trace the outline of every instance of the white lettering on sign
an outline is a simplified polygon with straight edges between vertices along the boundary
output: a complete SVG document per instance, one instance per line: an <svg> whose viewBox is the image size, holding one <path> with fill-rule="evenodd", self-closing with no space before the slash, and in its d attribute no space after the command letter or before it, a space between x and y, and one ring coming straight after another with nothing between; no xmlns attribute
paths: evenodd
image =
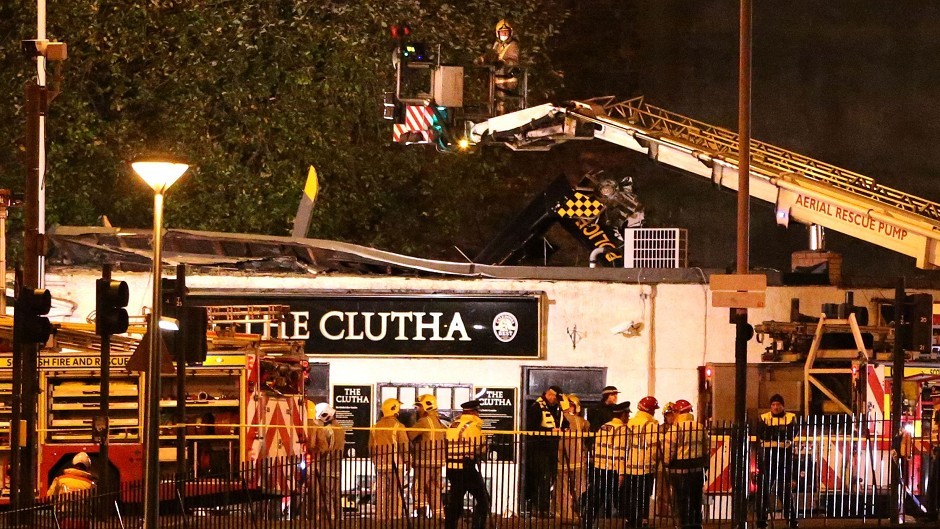
<svg viewBox="0 0 940 529"><path fill-rule="evenodd" d="M909 234L906 229L877 220L868 215L855 212L815 198L799 195L795 204L805 208L860 227L882 235L904 241Z"/></svg>
<svg viewBox="0 0 940 529"><path fill-rule="evenodd" d="M512 404L511 399L505 397L503 391L499 390L493 390L491 391L487 391L484 397L480 401L481 406L511 406Z"/></svg>
<svg viewBox="0 0 940 529"><path fill-rule="evenodd" d="M325 338L333 341L348 340L360 340L379 341L386 338L390 321L396 341L471 341L460 313L456 311L447 325L442 323L443 312L436 312L356 312L330 311L321 316L318 327L320 334Z"/></svg>
<svg viewBox="0 0 940 529"><path fill-rule="evenodd" d="M369 396L361 394L361 388L344 388L343 394L335 396L335 403L350 403L369 404Z"/></svg>

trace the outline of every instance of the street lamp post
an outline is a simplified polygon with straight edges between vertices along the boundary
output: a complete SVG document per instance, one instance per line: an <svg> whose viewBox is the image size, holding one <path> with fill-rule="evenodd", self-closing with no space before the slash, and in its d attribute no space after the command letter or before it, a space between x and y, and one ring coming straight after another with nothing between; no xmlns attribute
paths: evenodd
<svg viewBox="0 0 940 529"><path fill-rule="evenodd" d="M159 501L158 497L159 481L159 421L160 375L162 343L159 324L161 316L162 234L164 193L189 169L187 164L153 160L142 160L132 163L133 170L154 190L153 241L153 288L151 316L148 327L149 335L149 352L147 363L145 394L145 440L144 447L145 457L144 478L144 529L157 529L159 517Z"/></svg>

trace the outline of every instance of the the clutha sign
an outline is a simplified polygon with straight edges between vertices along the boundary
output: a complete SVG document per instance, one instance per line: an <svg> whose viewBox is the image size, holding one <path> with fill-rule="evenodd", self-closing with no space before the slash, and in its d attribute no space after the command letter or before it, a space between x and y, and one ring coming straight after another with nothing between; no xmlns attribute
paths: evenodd
<svg viewBox="0 0 940 529"><path fill-rule="evenodd" d="M289 316L280 322L246 322L237 326L239 331L305 341L307 354L322 356L341 355L504 357L540 358L541 295L478 296L429 294L389 295L328 295L219 293L215 292L193 293L188 298L187 304L202 306L229 305L286 305L290 307Z"/></svg>

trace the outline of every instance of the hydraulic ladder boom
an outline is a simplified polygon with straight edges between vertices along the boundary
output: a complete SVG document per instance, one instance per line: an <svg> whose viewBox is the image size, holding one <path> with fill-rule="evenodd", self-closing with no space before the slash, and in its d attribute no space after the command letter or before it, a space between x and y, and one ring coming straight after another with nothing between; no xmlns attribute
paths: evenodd
<svg viewBox="0 0 940 529"><path fill-rule="evenodd" d="M806 224L816 224L915 258L918 267L928 269L940 267L940 204L879 184L870 178L769 144L751 140L750 196L775 204L777 223L786 226L792 220ZM572 102L569 106L543 105L496 117L470 126L468 139L474 143L489 141L501 142L515 150L545 150L556 144L575 139L597 138L646 154L654 160L709 179L729 189L736 190L739 146L737 134L645 103L642 97L619 102L611 97Z"/></svg>

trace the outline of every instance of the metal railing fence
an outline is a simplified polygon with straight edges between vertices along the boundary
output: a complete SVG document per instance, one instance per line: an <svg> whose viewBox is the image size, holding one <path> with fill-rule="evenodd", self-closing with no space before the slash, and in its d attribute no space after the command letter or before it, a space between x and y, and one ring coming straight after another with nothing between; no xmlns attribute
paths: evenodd
<svg viewBox="0 0 940 529"><path fill-rule="evenodd" d="M159 490L161 527L239 529L322 527L331 529L397 527L412 529L465 526L510 528L549 527L733 527L733 504L747 507L737 514L750 522L781 527L807 519L856 519L860 521L887 519L892 502L907 516L921 517L934 455L927 441L929 425L918 422L906 425L905 433L893 441L888 435L890 423L862 417L828 416L805 419L772 431L756 426L678 424L668 427L653 424L643 428L607 428L595 434L565 431L547 435L518 432L487 436L481 444L468 446L442 440L413 445L373 446L368 457L344 457L343 452L268 459L201 476L163 476ZM30 509L0 513L0 527L71 529L140 528L143 484L123 483L115 492L75 491L39 501ZM898 468L903 480L900 496L890 494L891 466ZM736 481L731 462L743 462L747 471Z"/></svg>

